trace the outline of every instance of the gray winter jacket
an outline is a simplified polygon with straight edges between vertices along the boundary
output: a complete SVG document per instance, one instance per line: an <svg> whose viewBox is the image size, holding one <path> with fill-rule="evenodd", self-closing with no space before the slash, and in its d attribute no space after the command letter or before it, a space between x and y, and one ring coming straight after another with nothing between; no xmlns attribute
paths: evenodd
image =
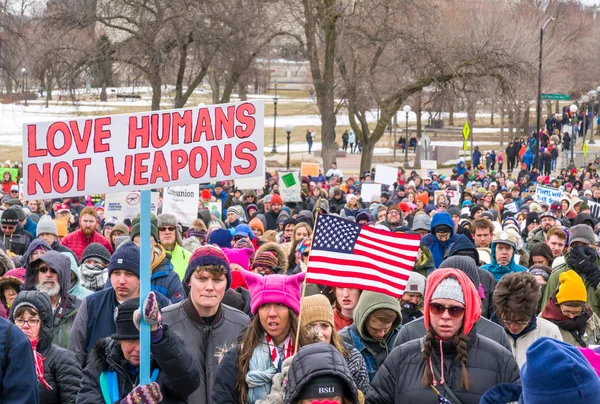
<svg viewBox="0 0 600 404"><path fill-rule="evenodd" d="M503 328L497 324L483 317L481 317L475 324L474 328L478 334L488 338L498 343L504 347L509 351L512 351L512 345ZM422 338L426 333L424 322L424 317L422 317L412 321L401 327L394 345L394 349L407 342L417 339Z"/></svg>
<svg viewBox="0 0 600 404"><path fill-rule="evenodd" d="M456 350L451 341L443 342L443 364L441 363L440 346L434 342L431 355L432 365L440 371L443 365L445 384L454 392L462 404L478 404L482 395L491 388L502 383L520 383L519 368L511 352L485 337L472 332L469 335L468 357L466 367L472 385L468 391L463 390L461 386L461 365L455 360ZM422 359L422 346L424 338L411 341L393 350L388 356L373 380L366 400L368 404L415 403L424 404L438 404L438 398L430 386L422 387L422 377L426 366L430 366ZM443 393L444 389L439 383L440 377L436 377L438 390Z"/></svg>
<svg viewBox="0 0 600 404"><path fill-rule="evenodd" d="M228 349L238 343L238 336L249 324L250 318L242 312L226 305L221 304L211 326L205 325L190 300L187 299L179 303L168 307L163 310L163 323L169 325L170 329L178 333L184 341L187 351L198 360L200 367L200 386L189 397L189 402L210 404L213 387L218 365L218 352Z"/></svg>

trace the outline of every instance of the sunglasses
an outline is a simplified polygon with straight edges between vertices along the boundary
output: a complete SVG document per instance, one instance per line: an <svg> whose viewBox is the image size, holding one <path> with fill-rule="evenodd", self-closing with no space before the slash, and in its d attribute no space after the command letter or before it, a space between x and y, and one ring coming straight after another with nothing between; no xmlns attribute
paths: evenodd
<svg viewBox="0 0 600 404"><path fill-rule="evenodd" d="M163 227L159 227L159 231L168 231L170 232L175 231L176 227L174 226L165 226Z"/></svg>
<svg viewBox="0 0 600 404"><path fill-rule="evenodd" d="M12 225L2 225L1 228L5 230L15 230L16 228L16 226Z"/></svg>
<svg viewBox="0 0 600 404"><path fill-rule="evenodd" d="M465 312L465 308L457 306L453 306L447 307L443 305L436 303L430 303L429 309L432 314L440 316L447 310L451 317L455 318L459 318L463 316Z"/></svg>
<svg viewBox="0 0 600 404"><path fill-rule="evenodd" d="M308 251L306 251L302 253L302 256L305 257L309 257L310 253L310 251L306 252Z"/></svg>
<svg viewBox="0 0 600 404"><path fill-rule="evenodd" d="M53 269L46 266L42 266L38 267L38 272L41 273L45 273L49 271L56 274L57 272Z"/></svg>
<svg viewBox="0 0 600 404"><path fill-rule="evenodd" d="M14 193L18 193L18 190L12 190L9 192Z"/></svg>

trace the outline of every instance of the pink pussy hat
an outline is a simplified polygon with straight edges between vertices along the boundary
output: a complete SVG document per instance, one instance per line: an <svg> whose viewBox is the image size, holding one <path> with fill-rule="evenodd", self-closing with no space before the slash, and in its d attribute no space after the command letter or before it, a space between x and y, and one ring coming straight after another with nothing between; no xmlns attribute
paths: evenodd
<svg viewBox="0 0 600 404"><path fill-rule="evenodd" d="M301 288L305 277L305 273L299 273L291 276L275 274L265 276L247 271L242 271L241 273L247 285L252 298L251 303L251 311L254 316L263 304L276 303L283 304L291 309L298 315L300 311L301 301Z"/></svg>

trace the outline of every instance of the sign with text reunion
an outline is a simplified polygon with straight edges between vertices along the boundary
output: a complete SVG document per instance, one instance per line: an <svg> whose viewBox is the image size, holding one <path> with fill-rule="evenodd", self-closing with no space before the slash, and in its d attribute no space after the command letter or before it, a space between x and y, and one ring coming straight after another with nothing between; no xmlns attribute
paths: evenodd
<svg viewBox="0 0 600 404"><path fill-rule="evenodd" d="M25 124L23 130L23 164L26 199L40 199L58 196L109 193L203 183L239 178L254 177L262 174L264 137L264 104L261 100L174 110L170 110Z"/></svg>

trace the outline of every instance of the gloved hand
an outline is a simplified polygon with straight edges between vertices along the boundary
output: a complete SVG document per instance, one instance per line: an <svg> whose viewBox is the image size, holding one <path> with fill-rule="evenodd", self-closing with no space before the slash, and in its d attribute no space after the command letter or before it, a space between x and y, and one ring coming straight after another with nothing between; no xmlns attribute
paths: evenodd
<svg viewBox="0 0 600 404"><path fill-rule="evenodd" d="M599 271L595 263L596 259L598 256L597 250L592 247L585 245L587 246L578 246L571 249L568 256L568 263L570 267L577 272L580 276L585 277Z"/></svg>
<svg viewBox="0 0 600 404"><path fill-rule="evenodd" d="M147 385L139 385L134 388L125 398L120 401L120 404L157 404L162 401L163 397L160 391L160 387L155 381Z"/></svg>
<svg viewBox="0 0 600 404"><path fill-rule="evenodd" d="M151 325L151 331L156 331L160 326L162 322L162 315L154 292L150 292L146 299L145 299L142 307L143 309L143 316L144 320L147 324ZM142 315L138 308L134 313L134 322L137 328L140 329L140 324Z"/></svg>

